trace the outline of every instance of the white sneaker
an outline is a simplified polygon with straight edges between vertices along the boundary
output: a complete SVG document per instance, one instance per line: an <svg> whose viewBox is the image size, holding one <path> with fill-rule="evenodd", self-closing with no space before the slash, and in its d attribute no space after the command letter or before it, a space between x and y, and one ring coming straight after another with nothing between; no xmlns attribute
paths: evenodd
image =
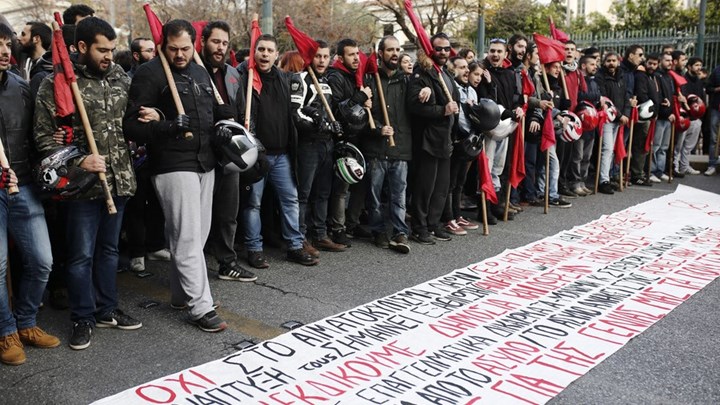
<svg viewBox="0 0 720 405"><path fill-rule="evenodd" d="M653 174L649 177L649 181L653 183L660 183L661 181L660 179Z"/></svg>
<svg viewBox="0 0 720 405"><path fill-rule="evenodd" d="M711 176L716 174L717 170L715 166L710 166L704 173L705 176Z"/></svg>
<svg viewBox="0 0 720 405"><path fill-rule="evenodd" d="M148 252L147 255L147 259L153 261L170 261L171 259L171 254L168 249L163 249L153 252Z"/></svg>
<svg viewBox="0 0 720 405"><path fill-rule="evenodd" d="M685 174L693 175L697 175L700 174L700 171L695 169L691 167L687 167L689 168L685 171Z"/></svg>
<svg viewBox="0 0 720 405"><path fill-rule="evenodd" d="M144 257L137 257L135 258L131 258L130 261L130 265L131 271L136 272L141 272L145 271Z"/></svg>
<svg viewBox="0 0 720 405"><path fill-rule="evenodd" d="M661 181L667 181L669 180L669 176L667 174L663 173L660 178Z"/></svg>

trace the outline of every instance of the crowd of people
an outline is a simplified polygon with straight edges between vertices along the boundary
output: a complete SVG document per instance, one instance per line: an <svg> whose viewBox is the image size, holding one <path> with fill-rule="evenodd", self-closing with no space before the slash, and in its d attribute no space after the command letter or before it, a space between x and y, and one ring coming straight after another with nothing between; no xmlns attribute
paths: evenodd
<svg viewBox="0 0 720 405"><path fill-rule="evenodd" d="M572 40L565 42L565 61L540 65L538 46L521 34L491 41L484 59L468 48L455 53L446 33L431 36L432 52L407 55L396 36L385 36L376 43L378 75L356 75L366 61L357 42L347 38L331 45L321 39L308 67L297 50L281 55L274 36L261 34L248 58L235 67L228 60L232 27L222 21L210 21L200 33L186 20L172 20L163 25L161 48L150 38L135 38L121 67L115 29L86 6L77 4L64 11L62 31L84 107L69 116L60 115L56 89L59 69L53 75L52 29L44 22L28 22L19 36L8 26L0 23L0 138L10 165L0 170L0 293L0 361L17 366L25 361L24 345L52 348L61 341L38 327L35 320L47 289L50 305L70 309L72 328L68 345L77 351L89 347L94 327L137 330L143 323L120 309L116 283L121 235L125 235L131 271L145 273L145 259L170 261L171 308L187 311L189 322L206 332L219 332L228 327L215 310L205 255L218 260L220 280L251 282L258 278L239 257L236 240L243 244L249 268L266 269L265 241L283 239L288 261L311 267L319 263L322 252L346 252L358 238L368 238L377 247L408 255L411 249L458 237L500 219L515 220L530 205L549 206L570 209L572 200L598 192L610 195L623 186L614 155L617 138L633 133L628 164L631 185L645 186L699 172L689 165L689 156L697 144L706 101L712 130L708 176L717 172L715 146L720 115L720 66L707 79L702 60L671 48L649 55L637 44L622 53L590 47L579 52ZM515 188L509 176L515 148L524 148L524 178ZM482 201L480 173L489 172L498 202ZM9 238L22 263L13 269L14 286L7 284ZM542 148L543 128L551 126L555 144ZM487 155L487 167L478 167L478 155ZM688 82L679 87L673 72ZM201 51L195 52L195 37L200 37ZM679 128L672 145L671 127Z"/></svg>

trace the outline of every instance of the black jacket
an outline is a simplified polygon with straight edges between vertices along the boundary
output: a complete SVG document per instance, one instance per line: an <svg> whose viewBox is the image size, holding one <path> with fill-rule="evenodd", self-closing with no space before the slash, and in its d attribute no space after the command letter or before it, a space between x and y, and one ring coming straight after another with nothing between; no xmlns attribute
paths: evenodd
<svg viewBox="0 0 720 405"><path fill-rule="evenodd" d="M409 112L413 115L412 124L413 141L416 147L437 158L445 159L450 158L452 151L452 131L456 117L455 115L445 115L445 105L452 101L460 103L460 96L452 78L443 70L442 76L445 83L452 96L452 100L448 100L440 83L440 77L434 67L427 70L416 64L408 85L407 98ZM429 87L431 91L430 99L424 103L419 102L419 94L423 87Z"/></svg>
<svg viewBox="0 0 720 405"><path fill-rule="evenodd" d="M623 116L630 117L631 109L627 93L626 81L621 70L618 68L613 76L603 68L598 71L596 76L600 89L601 95L610 99L613 103L618 111L618 115L615 122L619 122L622 115Z"/></svg>
<svg viewBox="0 0 720 405"><path fill-rule="evenodd" d="M297 130L299 142L308 142L319 139L326 140L331 139L333 135L326 124L330 122L329 117L311 77L307 71L295 73L291 76L290 83L293 121ZM327 81L327 75L320 75L315 72L322 93L329 104L332 102L332 92ZM312 117L302 112L304 107L312 107L317 111L318 117Z"/></svg>
<svg viewBox="0 0 720 405"><path fill-rule="evenodd" d="M35 154L34 146L32 142L32 125L34 105L28 84L19 76L6 70L0 83L0 138L5 148L5 152L11 167L17 175L20 186L32 182L32 168L31 161Z"/></svg>
<svg viewBox="0 0 720 405"><path fill-rule="evenodd" d="M673 80L667 71L659 70L657 72L658 78L658 83L660 88L659 97L661 104L666 98L671 104L667 106L660 106L659 111L658 119L664 120L668 120L669 116L673 114L673 107L672 109L673 97L675 94L675 88Z"/></svg>
<svg viewBox="0 0 720 405"><path fill-rule="evenodd" d="M626 94L628 99L632 98L633 96L637 95L636 88L636 78L635 73L637 70L637 66L632 64L629 60L625 59L620 63L618 70L622 72L623 77L626 84Z"/></svg>
<svg viewBox="0 0 720 405"><path fill-rule="evenodd" d="M41 56L37 62L33 67L30 73L30 85L31 93L34 99L36 96L42 80L53 72L52 54L51 51L47 51Z"/></svg>
<svg viewBox="0 0 720 405"><path fill-rule="evenodd" d="M125 135L129 140L142 144L147 143L151 173L156 174L180 171L207 172L215 168L216 158L211 146L211 140L214 130L214 108L217 104L214 97L209 75L205 69L192 61L184 71L171 70L173 75L182 104L190 120L193 136L191 140L183 139L170 129L170 125L178 114L159 57L140 66L134 75L129 93L129 103L123 122ZM157 108L162 113L161 120L143 123L138 120L140 106Z"/></svg>
<svg viewBox="0 0 720 405"><path fill-rule="evenodd" d="M374 78L368 78L366 81L371 89L373 96L373 106L372 111L376 124L376 130L369 129L361 135L360 147L366 158L386 159L410 161L412 157L412 136L409 112L407 106L408 78L400 69L396 70L393 76L388 77L384 70L380 69L379 74L384 93L389 121L394 130L394 137L395 147L389 147L389 138L381 135L381 129L384 124L384 118L382 113L379 92Z"/></svg>
<svg viewBox="0 0 720 405"><path fill-rule="evenodd" d="M710 100L708 108L716 110L720 109L720 92L715 92L714 89L720 86L720 65L717 65L714 69L709 78L708 83L706 88L707 92L710 96Z"/></svg>
<svg viewBox="0 0 720 405"><path fill-rule="evenodd" d="M585 76L585 80L587 87L587 92L580 91L578 94L578 101L586 101L590 103L597 108L599 107L601 94L600 88L595 75L591 76Z"/></svg>
<svg viewBox="0 0 720 405"><path fill-rule="evenodd" d="M635 94L637 98L637 104L639 105L651 99L654 105L652 118L656 118L658 115L660 101L659 85L655 73L649 74L643 71L635 71Z"/></svg>
<svg viewBox="0 0 720 405"><path fill-rule="evenodd" d="M342 120L342 116L339 105L348 99L347 107L351 107L358 104L363 105L368 98L364 92L360 91L355 82L355 75L336 68L331 67L328 71L327 76L327 80L332 92L332 97L331 108L336 119L342 123L345 130L344 134L350 142L357 142L356 137L359 133L363 132L365 128L356 133L349 130L349 126Z"/></svg>
<svg viewBox="0 0 720 405"><path fill-rule="evenodd" d="M523 100L522 95L522 86L518 87L518 82L516 73L512 68L494 67L490 65L489 61L486 61L492 79L490 83L482 82L478 88L478 98L487 98L491 99L505 108L501 119L505 119L509 117L515 118L514 110L522 105Z"/></svg>

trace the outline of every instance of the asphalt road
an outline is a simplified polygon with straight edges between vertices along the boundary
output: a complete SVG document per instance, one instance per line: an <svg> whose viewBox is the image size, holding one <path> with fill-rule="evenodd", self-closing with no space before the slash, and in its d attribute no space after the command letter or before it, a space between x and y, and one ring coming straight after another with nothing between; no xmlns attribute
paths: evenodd
<svg viewBox="0 0 720 405"><path fill-rule="evenodd" d="M345 253L323 253L320 265L309 268L286 262L280 249L267 249L271 268L257 271L259 278L253 284L217 280L215 259L208 259L213 297L222 304L218 312L229 324L229 329L219 334L204 333L184 321L184 313L170 309L167 277L168 263L145 262L154 276L141 279L130 273L119 273L120 308L143 321L144 327L135 331L95 329L92 345L84 351L73 351L67 345L71 327L68 311L59 311L46 307L40 311L37 323L46 330L60 337L63 343L59 348L45 350L27 347L28 363L18 367L0 366L0 404L78 404L87 403L177 371L231 354L237 344L245 340L260 341L274 337L286 331L279 325L290 320L309 323L437 277L455 269L584 223L599 217L672 192L679 183L720 194L720 177L689 176L672 184L663 183L650 188L633 187L613 196L600 195L574 199L571 209L553 209L545 216L540 208L529 208L514 221L491 227L489 236L482 236L478 230L432 246L411 245L411 254L403 255L374 247L370 241L359 240ZM550 403L559 404L720 404L720 350L717 338L720 334L720 281L715 281L571 385ZM139 303L149 299L159 301L161 305L148 309L139 308Z"/></svg>

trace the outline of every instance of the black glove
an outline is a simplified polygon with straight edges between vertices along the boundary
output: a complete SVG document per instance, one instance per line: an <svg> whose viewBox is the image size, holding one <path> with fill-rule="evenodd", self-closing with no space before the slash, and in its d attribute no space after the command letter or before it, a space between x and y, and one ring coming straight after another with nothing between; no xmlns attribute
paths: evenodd
<svg viewBox="0 0 720 405"><path fill-rule="evenodd" d="M74 139L73 128L70 126L62 125L64 126L58 127L64 132L63 143L65 145L70 145L73 143Z"/></svg>
<svg viewBox="0 0 720 405"><path fill-rule="evenodd" d="M302 114L306 116L311 118L314 124L318 127L321 125L322 121L322 117L319 110L317 108L310 106L306 106L301 109Z"/></svg>
<svg viewBox="0 0 720 405"><path fill-rule="evenodd" d="M181 135L187 132L191 132L190 123L190 117L185 114L179 114L175 119L171 121L170 128L170 133L173 135Z"/></svg>
<svg viewBox="0 0 720 405"><path fill-rule="evenodd" d="M329 131L334 135L338 136L338 137L343 135L343 129L341 123L338 121L334 121L329 123Z"/></svg>
<svg viewBox="0 0 720 405"><path fill-rule="evenodd" d="M9 168L0 168L0 189L6 189L9 187L10 183L10 173Z"/></svg>
<svg viewBox="0 0 720 405"><path fill-rule="evenodd" d="M216 144L220 146L229 144L233 136L233 132L225 126L222 126L215 131L215 136L213 139Z"/></svg>
<svg viewBox="0 0 720 405"><path fill-rule="evenodd" d="M231 105L227 104L222 104L224 105L219 105L215 106L213 112L215 121L223 120L228 119L235 119L235 109Z"/></svg>

